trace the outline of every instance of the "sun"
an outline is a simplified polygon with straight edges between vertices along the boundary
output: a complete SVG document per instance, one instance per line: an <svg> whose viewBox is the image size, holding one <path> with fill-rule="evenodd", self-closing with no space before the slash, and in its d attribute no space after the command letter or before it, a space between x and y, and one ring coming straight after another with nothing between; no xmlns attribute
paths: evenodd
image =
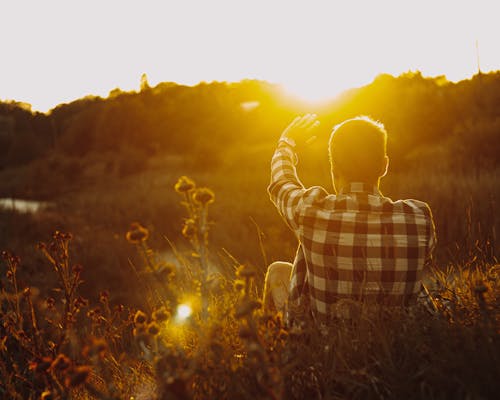
<svg viewBox="0 0 500 400"><path fill-rule="evenodd" d="M339 79L337 80L325 74L315 74L310 72L305 76L287 80L282 83L286 91L293 97L311 104L315 104L324 103L334 99L343 92L354 87L360 86L362 82L359 77L351 76L351 79L346 79L345 75L335 74L337 76L343 76L343 79Z"/></svg>

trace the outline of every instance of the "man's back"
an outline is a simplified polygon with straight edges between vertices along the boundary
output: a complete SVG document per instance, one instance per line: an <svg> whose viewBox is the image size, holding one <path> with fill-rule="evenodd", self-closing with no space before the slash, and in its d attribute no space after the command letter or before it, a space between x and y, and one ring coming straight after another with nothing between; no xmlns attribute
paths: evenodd
<svg viewBox="0 0 500 400"><path fill-rule="evenodd" d="M378 187L380 179L386 174L389 160L386 154L387 133L382 125L364 117L348 120L335 127L330 137L329 150L334 186L339 189L337 194L329 194L321 187L304 188L298 177L295 166L298 160L295 140L304 140L304 135L318 124L313 115L297 118L284 130L272 159L271 168L271 180L268 190L272 201L288 225L295 234L300 244L293 266L283 267L291 269L288 303L291 313L307 311L317 320L326 321L339 314L339 304L354 300L387 305L408 305L414 302L421 287L421 276L425 263L430 259L435 240L434 226L430 209L426 203L416 200L400 200L394 202L380 193Z"/></svg>
<svg viewBox="0 0 500 400"><path fill-rule="evenodd" d="M347 187L343 188L338 195L327 195L323 189L315 187L305 191L295 212L297 224L296 234L302 245L297 255L291 285L290 306L306 301L314 315L321 320L333 313L331 307L343 299L352 299L388 305L407 305L412 303L420 289L422 269L433 245L434 231L430 209L425 203L415 200L400 200L395 202L381 195L377 188L359 183L352 183Z"/></svg>

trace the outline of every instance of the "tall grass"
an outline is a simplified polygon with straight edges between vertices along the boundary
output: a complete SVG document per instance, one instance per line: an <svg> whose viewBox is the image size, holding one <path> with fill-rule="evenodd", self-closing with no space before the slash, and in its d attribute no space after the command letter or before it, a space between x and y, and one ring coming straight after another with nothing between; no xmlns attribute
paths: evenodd
<svg viewBox="0 0 500 400"><path fill-rule="evenodd" d="M90 278L87 268L73 260L72 252L77 236L57 231L48 243L40 243L37 250L53 277L50 286L33 287L20 272L27 267L19 257L9 252L2 252L0 350L0 397L16 399L140 399L310 399L442 399L454 398L483 399L496 398L500 388L500 266L479 254L480 245L470 249L469 260L428 271L427 283L430 291L415 308L409 310L376 308L358 303L359 312L351 321L339 320L335 325L321 328L307 323L292 327L285 326L281 315L267 314L261 309L260 294L261 270L250 265L241 265L229 254L224 261L230 273L222 274L210 267L209 256L213 226L207 210L215 195L208 189L197 189L191 180L184 178L175 187L183 199L186 212L182 232L191 247L190 251L182 251L172 244L176 262L164 262L151 244L156 233L136 222L121 235L129 246L137 251L137 258L129 260L128 279L130 290L137 293L136 307L119 304L112 292L102 291L92 299L81 295L82 282Z"/></svg>

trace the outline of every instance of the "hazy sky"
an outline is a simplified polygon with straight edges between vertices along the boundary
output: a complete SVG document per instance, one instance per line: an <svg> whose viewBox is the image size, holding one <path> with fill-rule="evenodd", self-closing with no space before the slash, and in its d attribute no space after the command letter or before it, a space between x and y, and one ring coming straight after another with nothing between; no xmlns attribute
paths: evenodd
<svg viewBox="0 0 500 400"><path fill-rule="evenodd" d="M445 75L451 80L467 79L477 71L476 40L479 44L480 64L483 71L500 70L500 6L498 1L465 1L344 0L340 1L206 0L153 1L99 0L0 0L0 100L12 99L31 103L34 109L45 111L62 102L70 101L88 94L106 95L116 86L128 91L138 89L141 74L146 72L152 85L162 81L174 81L187 84L216 80L236 81L246 78L256 78L284 84L293 93L312 99L335 95L343 89L368 83L378 74L384 72L397 75L408 70L421 70L425 76Z"/></svg>

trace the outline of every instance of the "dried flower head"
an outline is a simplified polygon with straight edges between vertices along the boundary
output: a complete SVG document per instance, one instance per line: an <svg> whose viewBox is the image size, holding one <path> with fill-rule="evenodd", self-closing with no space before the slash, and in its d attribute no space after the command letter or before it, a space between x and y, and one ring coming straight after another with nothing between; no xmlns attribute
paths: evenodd
<svg viewBox="0 0 500 400"><path fill-rule="evenodd" d="M155 321L160 322L164 322L169 320L171 316L171 314L167 308L163 306L153 312L152 315L152 319Z"/></svg>
<svg viewBox="0 0 500 400"><path fill-rule="evenodd" d="M71 365L71 360L65 355L61 353L55 358L50 367L52 370L57 371L64 371L68 369Z"/></svg>
<svg viewBox="0 0 500 400"><path fill-rule="evenodd" d="M215 198L214 192L211 189L207 188L198 188L194 193L193 198L196 203L203 205L213 203Z"/></svg>
<svg viewBox="0 0 500 400"><path fill-rule="evenodd" d="M193 238L196 234L197 229L196 226L196 222L192 219L187 219L184 224L182 231L183 236L189 239Z"/></svg>
<svg viewBox="0 0 500 400"><path fill-rule="evenodd" d="M48 309L50 309L54 308L56 300L52 297L50 297L46 299L46 304Z"/></svg>
<svg viewBox="0 0 500 400"><path fill-rule="evenodd" d="M160 329L159 325L155 322L153 321L148 325L147 330L148 334L154 336L158 335L160 333Z"/></svg>
<svg viewBox="0 0 500 400"><path fill-rule="evenodd" d="M138 244L147 240L149 236L149 232L146 228L139 224L139 223L136 222L131 224L129 231L127 231L126 236L127 241L132 244Z"/></svg>
<svg viewBox="0 0 500 400"><path fill-rule="evenodd" d="M137 325L142 325L146 323L147 321L147 315L143 312L140 310L139 310L135 313L134 318L134 324Z"/></svg>
<svg viewBox="0 0 500 400"><path fill-rule="evenodd" d="M238 280L234 281L234 289L237 291L242 291L245 287L245 282L242 280Z"/></svg>
<svg viewBox="0 0 500 400"><path fill-rule="evenodd" d="M178 180L174 187L175 189L178 193L183 193L188 192L193 189L195 186L195 182L186 176L181 176Z"/></svg>
<svg viewBox="0 0 500 400"><path fill-rule="evenodd" d="M102 303L107 303L109 300L109 292L106 290L104 290L99 293L99 301Z"/></svg>

